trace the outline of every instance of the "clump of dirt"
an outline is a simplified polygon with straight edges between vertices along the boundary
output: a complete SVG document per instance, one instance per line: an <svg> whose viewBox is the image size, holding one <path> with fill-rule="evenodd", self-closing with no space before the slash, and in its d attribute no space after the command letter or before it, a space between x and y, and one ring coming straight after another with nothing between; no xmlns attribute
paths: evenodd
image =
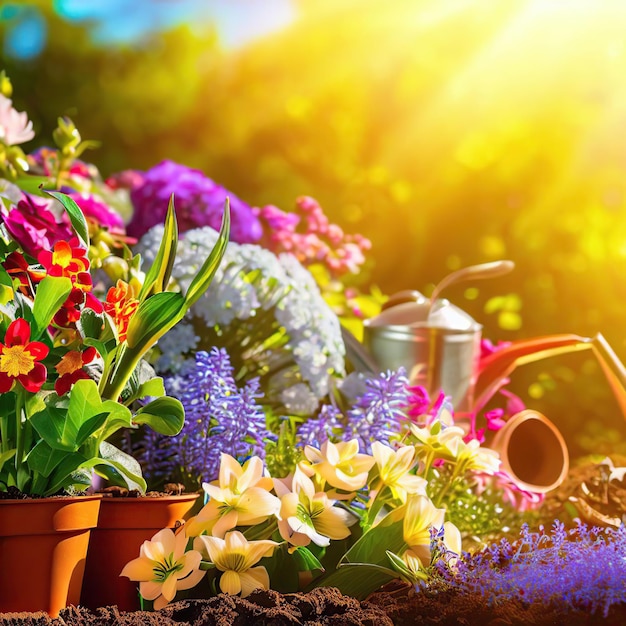
<svg viewBox="0 0 626 626"><path fill-rule="evenodd" d="M73 606L62 610L58 618L51 618L44 613L18 613L0 614L0 626L229 626L259 626L263 625L288 626L393 626L393 622L383 609L341 594L336 588L319 588L307 593L281 594L274 591L256 591L246 598L222 594L206 600L182 600L155 612L120 612L117 607L105 607L94 610Z"/></svg>

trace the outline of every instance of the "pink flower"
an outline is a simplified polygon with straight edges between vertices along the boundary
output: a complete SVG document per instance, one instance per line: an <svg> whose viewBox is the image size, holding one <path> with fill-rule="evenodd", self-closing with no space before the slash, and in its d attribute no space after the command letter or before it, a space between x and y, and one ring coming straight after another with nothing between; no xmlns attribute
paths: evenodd
<svg viewBox="0 0 626 626"><path fill-rule="evenodd" d="M51 250L56 242L70 239L73 233L67 224L56 217L48 208L49 203L43 200L36 200L25 193L23 199L7 213L3 214L1 218L11 236L22 248L24 252L35 259L42 250Z"/></svg>
<svg viewBox="0 0 626 626"><path fill-rule="evenodd" d="M101 227L105 227L114 232L120 232L125 230L124 222L121 216L102 201L90 194L70 193L69 195L77 204L85 216L87 220L93 222Z"/></svg>
<svg viewBox="0 0 626 626"><path fill-rule="evenodd" d="M35 134L32 128L32 123L25 112L19 113L12 105L12 101L8 98L0 94L0 140L7 145L15 145L27 142L33 138Z"/></svg>

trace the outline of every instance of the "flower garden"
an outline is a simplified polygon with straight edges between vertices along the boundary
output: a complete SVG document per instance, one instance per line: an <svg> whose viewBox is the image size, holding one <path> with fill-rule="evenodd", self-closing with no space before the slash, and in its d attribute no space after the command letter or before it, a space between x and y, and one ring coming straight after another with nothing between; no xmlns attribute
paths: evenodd
<svg viewBox="0 0 626 626"><path fill-rule="evenodd" d="M0 76L0 541L0 623L343 623L532 623L623 623L626 615L626 469L619 458L599 458L576 467L558 430L506 387L515 365L563 352L591 348L597 356L621 407L625 408L624 369L603 339L554 335L507 344L481 339L478 326L439 295L451 280L478 280L511 269L506 263L477 266L442 282L432 297L357 289L351 280L375 252L366 238L342 231L312 197L299 197L290 212L271 205L253 208L197 170L166 160L146 171L124 170L104 180L85 155L91 145L68 117L60 117L49 147L27 154L20 147L34 136L27 114L13 107L10 79ZM32 532L9 530L8 520L23 503L65 502L89 501L97 510L82 532L85 552L54 601L46 589L60 586L59 563L26 570L22 558ZM155 502L173 493L193 494L185 511L156 528L148 525L116 572L88 565L109 500ZM366 341L373 328L402 333L401 345L418 342L429 356L394 366L380 365L393 349ZM127 607L121 595L85 607L86 589L104 587L109 578L132 589ZM470 352L436 352L452 335ZM74 527L46 532L67 543Z"/></svg>

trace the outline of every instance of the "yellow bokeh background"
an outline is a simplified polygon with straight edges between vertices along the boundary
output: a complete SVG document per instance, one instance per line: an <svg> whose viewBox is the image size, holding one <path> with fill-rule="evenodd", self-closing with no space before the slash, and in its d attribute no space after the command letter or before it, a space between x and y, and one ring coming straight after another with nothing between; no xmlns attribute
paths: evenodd
<svg viewBox="0 0 626 626"><path fill-rule="evenodd" d="M3 62L14 83L16 104L30 113L41 138L48 138L59 114L72 116L85 138L102 140L102 148L87 155L106 174L126 168L146 169L165 157L196 167L252 205L274 204L289 210L298 195L312 195L347 232L362 232L374 244L361 285L376 284L386 293L411 288L428 293L445 274L464 266L508 257L516 263L515 273L488 282L453 286L445 294L485 326L484 334L496 342L565 331L589 337L601 331L625 362L624 313L626 293L626 3L622 0L309 0L295 3L295 19L289 26L234 50L225 48L215 28L183 25L141 44L103 47L93 43L86 27L59 20L47 2L32 2L46 13L49 26L47 46L42 56L24 63L6 57ZM526 402L571 428L577 446L599 450L617 446L625 423L591 354L583 354L525 367L514 374L512 386Z"/></svg>

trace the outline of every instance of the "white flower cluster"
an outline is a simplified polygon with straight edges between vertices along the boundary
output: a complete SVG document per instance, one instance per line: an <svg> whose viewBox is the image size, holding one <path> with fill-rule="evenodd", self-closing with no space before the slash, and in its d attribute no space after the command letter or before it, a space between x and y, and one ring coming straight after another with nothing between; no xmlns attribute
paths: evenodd
<svg viewBox="0 0 626 626"><path fill-rule="evenodd" d="M268 354L268 369L278 370L272 383L279 386L278 394L287 409L299 412L303 406L312 407L311 392L318 400L328 393L331 374L343 375L345 350L338 319L323 299L313 277L291 254L283 253L278 256L258 245L230 243L209 289L192 308L191 313L179 326L179 331L166 342L158 342L162 355L157 367L174 370L184 362L180 353L209 347L192 341L196 334L203 334L199 327L198 320L209 330L218 328L223 338L242 322L257 323L259 331L268 325L267 316L271 313L271 322L275 328L284 329L285 341L263 347L263 351L281 351L286 354ZM182 291L186 290L217 241L217 232L208 226L187 231L180 240L172 277ZM149 264L154 259L163 235L162 225L149 230L137 245L137 249ZM297 366L299 377L285 375L286 367L275 368L277 363L285 364L285 357ZM230 354L235 347L243 351L245 346L226 344ZM254 341L249 341L245 348L254 350ZM308 390L296 385L307 383ZM192 321L195 317L196 323L193 331Z"/></svg>

